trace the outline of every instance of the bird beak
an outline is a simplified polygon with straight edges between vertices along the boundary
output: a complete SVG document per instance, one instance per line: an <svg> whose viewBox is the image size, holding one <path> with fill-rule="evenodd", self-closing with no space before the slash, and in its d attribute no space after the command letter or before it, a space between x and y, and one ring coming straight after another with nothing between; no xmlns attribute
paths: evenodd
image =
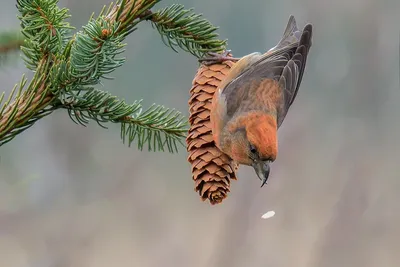
<svg viewBox="0 0 400 267"><path fill-rule="evenodd" d="M269 161L254 161L252 165L257 175L262 182L261 188L262 187L266 184L266 183L268 179L270 171Z"/></svg>

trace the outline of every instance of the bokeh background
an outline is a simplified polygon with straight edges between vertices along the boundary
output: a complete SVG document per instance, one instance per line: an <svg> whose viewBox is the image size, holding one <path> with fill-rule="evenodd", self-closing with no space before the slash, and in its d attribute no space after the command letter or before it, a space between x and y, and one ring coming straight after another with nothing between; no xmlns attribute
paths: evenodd
<svg viewBox="0 0 400 267"><path fill-rule="evenodd" d="M207 266L230 267L289 267L347 267L400 267L400 141L399 35L400 25L400 1L346 0L329 1L311 0L251 1L229 0L179 0L188 8L193 7L220 28L221 38L227 38L235 56L242 56L254 51L264 51L275 45L281 36L290 14L295 15L300 28L308 22L314 23L314 40L300 92L279 132L280 153L273 166L269 185L261 189L253 169L246 167L240 168L238 181L233 182L230 196L220 205L214 206L201 202L194 190L185 148L178 154L140 152L121 143L118 125L111 125L107 131L93 123L87 128L74 124L63 110L43 119L0 150L0 267L7 267L160 267L202 267ZM177 108L187 115L188 90L198 65L194 57L184 52L177 54L163 44L158 34L149 24L144 23L127 40L127 63L113 74L116 80L104 83L104 89L130 102L143 97L145 106L155 103ZM61 0L59 5L68 7L72 15L71 24L79 28L86 23L92 12L99 12L106 0ZM1 90L8 93L24 72L28 73L18 55L13 55L0 65ZM0 30L18 29L19 25L16 15L15 1L3 1L0 10ZM260 215L270 210L276 211L275 217L264 221ZM155 7L170 5L175 1L165 0Z"/></svg>

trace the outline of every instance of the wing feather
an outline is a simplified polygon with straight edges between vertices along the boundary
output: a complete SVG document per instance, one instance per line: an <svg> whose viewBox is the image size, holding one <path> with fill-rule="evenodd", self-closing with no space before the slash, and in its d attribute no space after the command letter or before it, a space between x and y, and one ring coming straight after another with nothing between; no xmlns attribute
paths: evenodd
<svg viewBox="0 0 400 267"><path fill-rule="evenodd" d="M221 89L220 93L226 104L225 115L227 118L226 122L233 117L238 112L248 111L256 109L262 110L270 108L266 101L272 100L259 101L262 105L255 105L255 96L264 95L257 92L260 90L274 90L274 86L265 86L265 80L274 80L279 86L280 94L280 98L276 98L275 108L278 114L278 127L281 125L287 113L297 94L302 78L305 69L306 61L311 44L312 32L312 24L306 25L300 35L296 26L293 26L294 18L288 22L291 23L290 30L297 30L291 35L291 38L297 35L301 37L296 40L298 41L287 44L282 41L272 50L269 51L252 64L245 69ZM285 31L284 36L289 36ZM281 47L281 43L286 45Z"/></svg>

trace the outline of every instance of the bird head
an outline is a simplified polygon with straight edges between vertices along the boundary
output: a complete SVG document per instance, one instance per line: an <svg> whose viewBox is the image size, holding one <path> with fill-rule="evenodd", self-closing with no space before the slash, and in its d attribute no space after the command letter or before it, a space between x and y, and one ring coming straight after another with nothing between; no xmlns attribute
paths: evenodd
<svg viewBox="0 0 400 267"><path fill-rule="evenodd" d="M249 113L245 116L237 118L233 123L228 126L228 133L224 137L221 146L221 150L223 151L239 164L247 165L253 167L257 175L262 182L262 187L266 182L270 172L270 164L276 159L277 153L277 127L276 116L268 114Z"/></svg>

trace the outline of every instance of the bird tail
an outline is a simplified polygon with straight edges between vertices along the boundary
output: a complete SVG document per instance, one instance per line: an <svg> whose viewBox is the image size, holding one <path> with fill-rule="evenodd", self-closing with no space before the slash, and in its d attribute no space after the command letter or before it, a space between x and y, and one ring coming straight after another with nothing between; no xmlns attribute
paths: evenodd
<svg viewBox="0 0 400 267"><path fill-rule="evenodd" d="M278 44L274 47L269 50L268 52L272 52L274 50L279 50L286 47L297 43L300 41L301 33L297 27L296 21L293 15L291 15L288 22L282 37Z"/></svg>

